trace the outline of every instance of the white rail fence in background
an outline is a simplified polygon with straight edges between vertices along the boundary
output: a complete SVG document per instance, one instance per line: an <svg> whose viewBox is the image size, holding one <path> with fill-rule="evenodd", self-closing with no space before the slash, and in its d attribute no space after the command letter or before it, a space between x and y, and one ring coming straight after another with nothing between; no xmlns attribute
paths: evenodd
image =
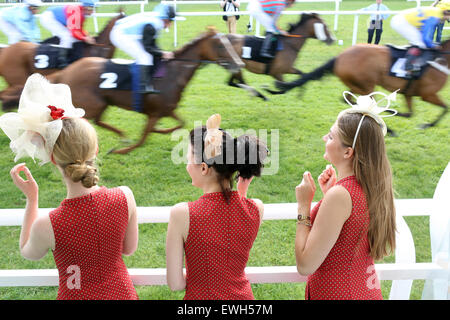
<svg viewBox="0 0 450 320"><path fill-rule="evenodd" d="M415 248L412 235L403 217L408 216L429 216L435 199L401 199L395 201L397 213L397 248L395 252L395 263L389 264L376 264L375 270L380 280L393 280L389 299L409 299L413 280L419 279L438 280L446 281L449 277L449 272L444 260L427 263L416 263ZM35 286L58 286L58 273L56 269L33 269L31 270L0 270L0 287ZM282 283L305 282L307 277L299 275L295 266L266 266L264 267L246 267L246 273L251 283ZM166 285L166 268L160 268L130 268L129 272L135 285ZM264 220L290 220L294 223L297 213L297 204L293 203L265 204ZM169 223L170 207L138 207L138 220L139 224L148 223ZM24 209L1 209L0 214L0 226L20 226L22 222ZM47 214L53 209L39 209L39 215Z"/></svg>
<svg viewBox="0 0 450 320"><path fill-rule="evenodd" d="M334 31L338 31L338 15L354 15L353 31L352 38L352 45L357 44L359 17L361 15L368 15L378 13L377 11L362 11L358 10L354 11L343 11L339 10L339 5L342 0L295 0L300 3L323 2L335 2L335 11L306 11L284 11L282 15L299 15L303 13L316 13L320 15L334 15ZM186 20L186 17L195 16L223 16L225 12L221 11L201 12L186 12L178 11L179 20ZM148 4L148 0L143 0L141 1L101 1L101 5L140 5L140 12L144 12L145 5ZM172 4L176 6L179 5L213 4L217 6L221 1L190 0L182 1L168 1L164 0L160 3ZM98 32L98 17L113 17L118 13L98 13L94 12L92 16L94 21L95 32ZM174 47L178 46L178 28L177 19L174 22ZM239 11L237 12L227 12L227 14L241 15L243 16L248 15L252 21L249 11ZM260 23L256 22L255 34L259 36L261 33ZM52 2L51 5L60 5L73 4L73 2ZM390 15L398 13L400 11L383 11L383 14L390 14ZM10 6L18 3L1 3L0 6ZM245 3L249 0L242 0L241 3ZM443 29L450 29L448 26ZM411 2L416 0L407 0Z"/></svg>

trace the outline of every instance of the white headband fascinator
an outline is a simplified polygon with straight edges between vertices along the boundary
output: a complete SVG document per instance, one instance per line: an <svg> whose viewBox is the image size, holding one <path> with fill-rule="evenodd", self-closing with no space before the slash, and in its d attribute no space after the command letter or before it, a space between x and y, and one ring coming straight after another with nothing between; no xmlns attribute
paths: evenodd
<svg viewBox="0 0 450 320"><path fill-rule="evenodd" d="M389 108L391 101L396 101L396 94L399 89L394 92L388 95L382 92L374 92L368 95L362 95L357 97L352 93L348 91L343 91L343 96L345 100L351 107L345 110L341 111L338 117L344 114L349 113L358 113L363 114L356 131L352 147L354 149L357 137L363 121L366 115L372 118L380 125L384 136L387 132L387 126L382 118L387 117L393 116L397 114L397 110ZM346 96L348 94L352 96L356 99L356 104L351 103ZM375 95L381 95L385 97L377 101L372 97ZM387 102L385 106L380 105L385 99ZM390 114L380 114L384 112L390 112Z"/></svg>
<svg viewBox="0 0 450 320"><path fill-rule="evenodd" d="M18 111L4 114L0 118L0 127L11 140L10 147L15 154L15 162L19 159L28 156L35 161L35 157L40 160L40 166L49 162L54 145L62 129L62 119L72 117L83 117L85 113L84 109L74 107L72 103L71 92L69 86L64 84L52 84L40 74L32 74L27 80L20 98Z"/></svg>

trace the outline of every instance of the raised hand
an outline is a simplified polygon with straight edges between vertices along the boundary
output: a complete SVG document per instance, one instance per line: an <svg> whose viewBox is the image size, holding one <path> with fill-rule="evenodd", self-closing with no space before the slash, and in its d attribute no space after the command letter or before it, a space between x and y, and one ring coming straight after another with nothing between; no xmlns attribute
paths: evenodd
<svg viewBox="0 0 450 320"><path fill-rule="evenodd" d="M299 207L310 207L316 190L316 188L314 180L312 177L310 172L306 171L303 175L303 178L300 184L296 186L296 196L297 202Z"/></svg>
<svg viewBox="0 0 450 320"><path fill-rule="evenodd" d="M327 167L326 168L318 178L318 182L323 194L325 195L325 194L329 189L335 185L337 180L336 173L336 172L332 165L327 165Z"/></svg>
<svg viewBox="0 0 450 320"><path fill-rule="evenodd" d="M250 184L253 179L253 175L251 178L247 179L245 179L240 176L239 177L237 184L237 189L240 195L244 197L248 196L247 195L248 188Z"/></svg>
<svg viewBox="0 0 450 320"><path fill-rule="evenodd" d="M24 163L20 163L11 169L10 174L13 181L16 186L24 193L28 200L37 200L38 196L38 186L31 173ZM20 172L24 172L27 180L25 180L20 176Z"/></svg>

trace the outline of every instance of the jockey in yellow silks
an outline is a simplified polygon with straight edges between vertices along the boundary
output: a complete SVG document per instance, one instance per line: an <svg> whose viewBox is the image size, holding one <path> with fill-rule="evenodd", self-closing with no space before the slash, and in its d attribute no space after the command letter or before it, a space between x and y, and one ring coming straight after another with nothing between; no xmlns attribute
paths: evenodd
<svg viewBox="0 0 450 320"><path fill-rule="evenodd" d="M438 44L433 43L433 37L436 26L445 19L450 18L450 0L444 0L435 7L422 7L409 9L405 10L394 16L391 20L391 27L410 42L413 47L408 51L407 60L405 67L406 70L410 70L415 67L411 65L411 61L421 55L421 49L433 48L437 48Z"/></svg>

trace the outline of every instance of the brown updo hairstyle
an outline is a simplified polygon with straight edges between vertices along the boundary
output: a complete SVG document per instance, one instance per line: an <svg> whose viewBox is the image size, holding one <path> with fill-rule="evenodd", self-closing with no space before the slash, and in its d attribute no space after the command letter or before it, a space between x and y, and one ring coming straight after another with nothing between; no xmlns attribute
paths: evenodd
<svg viewBox="0 0 450 320"><path fill-rule="evenodd" d="M233 175L237 172L236 181L240 175L241 178L248 179L254 176L260 177L264 165L263 163L268 154L268 149L264 143L254 136L245 134L235 138L225 131L219 128L222 133L222 151L220 155L207 159L205 156L205 138L207 131L206 126L202 126L193 129L190 133L190 142L194 156L195 163L200 164L204 162L210 167L214 168L218 176L218 181L222 189L222 192L227 202L229 201L231 191L233 187ZM226 184L229 180L229 186Z"/></svg>
<svg viewBox="0 0 450 320"><path fill-rule="evenodd" d="M57 165L62 168L66 176L70 178L73 182L77 182L81 181L82 185L87 188L94 186L98 183L99 179L95 165L95 160L98 148L98 141L96 131L88 121L82 118L67 118L62 120L63 124L61 132L53 148L53 159Z"/></svg>

